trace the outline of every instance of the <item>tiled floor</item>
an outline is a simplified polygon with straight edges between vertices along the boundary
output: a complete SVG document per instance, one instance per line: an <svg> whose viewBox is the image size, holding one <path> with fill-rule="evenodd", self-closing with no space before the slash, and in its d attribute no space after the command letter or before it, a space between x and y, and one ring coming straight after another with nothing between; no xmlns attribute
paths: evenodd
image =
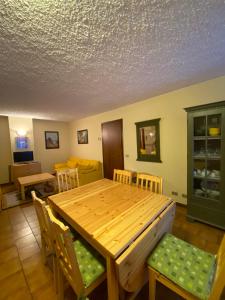
<svg viewBox="0 0 225 300"><path fill-rule="evenodd" d="M49 300L50 299L57 299L53 286L52 274L50 269L42 264L40 252L40 234L38 222L34 208L32 204L8 209L0 212L0 299L26 300L33 299ZM178 206L173 229L174 234L192 243L197 246L213 253L216 253L224 232L209 226L199 223L188 223L185 217L186 209ZM104 284L91 295L90 299L97 300L107 300L107 293L106 284ZM180 299L179 297L171 293L166 289L159 286L157 299L174 299ZM136 298L138 300L148 300L148 293L146 286ZM75 299L73 293L70 288L66 295L66 300Z"/></svg>

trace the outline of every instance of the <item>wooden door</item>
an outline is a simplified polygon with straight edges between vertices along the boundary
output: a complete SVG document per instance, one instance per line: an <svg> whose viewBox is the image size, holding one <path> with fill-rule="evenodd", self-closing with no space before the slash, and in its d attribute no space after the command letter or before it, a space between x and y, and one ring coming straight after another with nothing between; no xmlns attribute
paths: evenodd
<svg viewBox="0 0 225 300"><path fill-rule="evenodd" d="M115 168L120 169L124 169L123 145L123 121L124 120L120 119L119 120L109 121L111 122L102 123L102 137L103 157L103 161L104 177L109 179L113 179L113 171Z"/></svg>

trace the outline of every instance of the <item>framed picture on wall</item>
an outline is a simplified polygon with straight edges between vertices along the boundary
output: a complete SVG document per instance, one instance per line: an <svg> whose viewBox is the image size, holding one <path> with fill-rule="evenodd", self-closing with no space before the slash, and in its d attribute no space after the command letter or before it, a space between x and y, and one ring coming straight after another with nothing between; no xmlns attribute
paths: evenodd
<svg viewBox="0 0 225 300"><path fill-rule="evenodd" d="M86 128L85 130L81 130L77 131L77 134L78 144L88 144L88 131Z"/></svg>
<svg viewBox="0 0 225 300"><path fill-rule="evenodd" d="M135 123L136 127L137 139L137 160L139 161L160 162L161 162L160 155L160 118L158 119L151 120L140 122Z"/></svg>
<svg viewBox="0 0 225 300"><path fill-rule="evenodd" d="M18 136L20 137L16 137L16 149L28 149L29 146L28 141L28 137Z"/></svg>
<svg viewBox="0 0 225 300"><path fill-rule="evenodd" d="M57 131L45 131L45 143L46 149L55 149L59 148L59 132Z"/></svg>

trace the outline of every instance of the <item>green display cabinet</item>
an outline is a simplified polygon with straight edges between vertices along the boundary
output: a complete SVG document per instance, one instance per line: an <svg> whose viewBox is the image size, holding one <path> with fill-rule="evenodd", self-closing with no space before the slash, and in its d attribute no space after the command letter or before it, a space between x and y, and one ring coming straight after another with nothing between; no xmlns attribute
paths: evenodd
<svg viewBox="0 0 225 300"><path fill-rule="evenodd" d="M189 220L197 220L220 228L225 229L225 101L213 103L193 107L185 108L187 115L187 126L188 130L187 137L188 139L187 143L188 147L187 168L187 212Z"/></svg>

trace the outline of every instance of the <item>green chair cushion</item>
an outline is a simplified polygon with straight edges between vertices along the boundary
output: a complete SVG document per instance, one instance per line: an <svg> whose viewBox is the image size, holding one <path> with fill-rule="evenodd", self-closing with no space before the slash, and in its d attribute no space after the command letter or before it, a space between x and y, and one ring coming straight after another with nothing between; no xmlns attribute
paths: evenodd
<svg viewBox="0 0 225 300"><path fill-rule="evenodd" d="M97 278L105 272L105 267L104 260L99 253L98 253L91 247L90 247L88 243L80 239L74 242L74 249L76 253L78 263L82 278L85 286L87 287L91 285Z"/></svg>
<svg viewBox="0 0 225 300"><path fill-rule="evenodd" d="M215 272L216 264L215 256L200 249L170 234L166 234L155 249L148 259L148 265L157 270L157 271L165 276L187 291L201 299L207 299L210 293L212 283Z"/></svg>

